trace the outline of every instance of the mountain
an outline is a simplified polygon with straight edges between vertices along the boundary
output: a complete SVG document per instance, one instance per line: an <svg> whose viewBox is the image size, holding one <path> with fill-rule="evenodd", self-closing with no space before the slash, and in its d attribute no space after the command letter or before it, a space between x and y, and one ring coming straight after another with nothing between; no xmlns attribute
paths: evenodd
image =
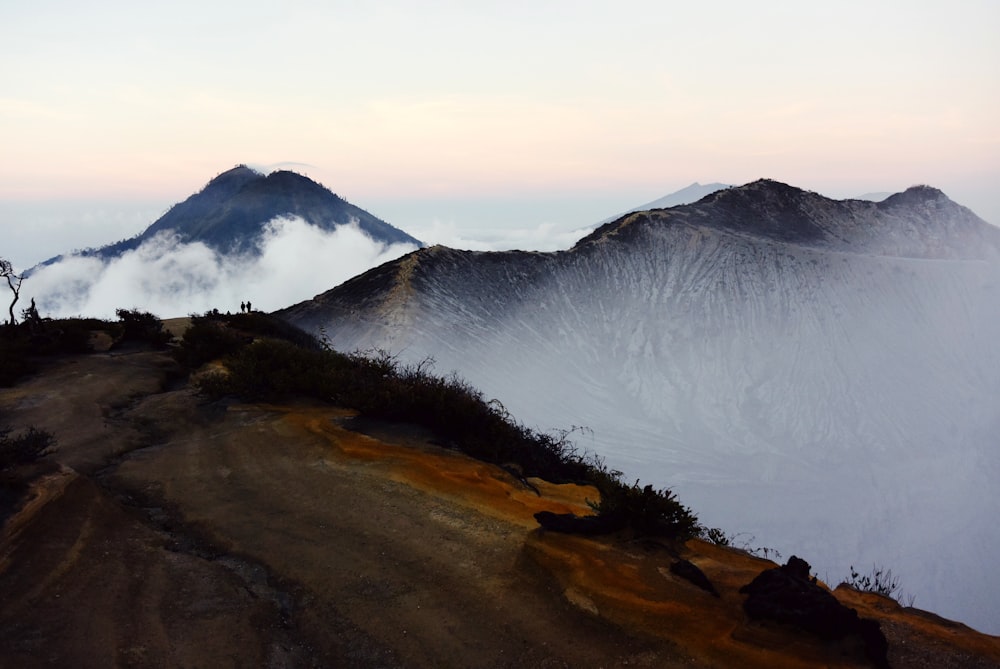
<svg viewBox="0 0 1000 669"><path fill-rule="evenodd" d="M621 217L630 213L655 209L668 208L695 202L717 191L731 187L729 185L720 183L702 184L695 182L688 186L672 193L613 217L603 220L601 224L609 223Z"/></svg>
<svg viewBox="0 0 1000 669"><path fill-rule="evenodd" d="M118 308L138 305L158 315L173 316L216 309L230 310L251 303L259 309L274 309L305 298L422 245L417 240L301 175L283 170L265 175L240 165L212 179L201 191L178 203L138 236L107 246L55 257L30 270L29 297L36 299L39 312L50 318L82 314L111 317Z"/></svg>
<svg viewBox="0 0 1000 669"><path fill-rule="evenodd" d="M855 197L854 199L871 201L878 202L883 200L892 195L893 193L885 191L879 191L877 192L871 192L860 195Z"/></svg>
<svg viewBox="0 0 1000 669"><path fill-rule="evenodd" d="M442 373L454 370L527 423L544 428L587 428L577 433L579 446L597 452L628 475L673 488L706 522L787 554L791 549L808 558L827 581L841 578L851 566L877 564L890 568L922 605L996 634L1000 583L990 577L1000 546L1000 498L993 493L1000 478L1000 404L1000 232L935 189L921 185L878 202L836 200L767 180L712 193L695 204L631 214L600 227L569 250L555 253L483 253L431 247L404 256L279 313L283 318L325 336L339 350L381 348L411 363L431 358Z"/></svg>
<svg viewBox="0 0 1000 669"><path fill-rule="evenodd" d="M308 178L291 171L277 171L264 175L244 165L240 165L215 177L202 190L170 208L166 213L136 237L84 252L84 256L95 256L108 259L137 248L160 233L172 231L182 243L201 242L213 250L225 254L253 252L268 222L283 216L299 217L318 228L329 231L353 222L374 241L387 244L401 243L422 246L420 241L360 208L349 203ZM57 258L41 264L51 264Z"/></svg>

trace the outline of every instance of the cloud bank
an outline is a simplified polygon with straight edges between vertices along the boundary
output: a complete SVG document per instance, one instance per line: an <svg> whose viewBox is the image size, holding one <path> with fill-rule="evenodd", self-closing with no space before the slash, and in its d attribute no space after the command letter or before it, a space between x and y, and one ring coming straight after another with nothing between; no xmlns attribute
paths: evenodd
<svg viewBox="0 0 1000 669"><path fill-rule="evenodd" d="M408 232L429 245L439 244L460 250L485 251L528 250L549 252L569 249L579 240L593 230L596 226L567 230L553 223L541 223L533 227L503 227L467 229L453 223L436 219L428 224L411 226Z"/></svg>
<svg viewBox="0 0 1000 669"><path fill-rule="evenodd" d="M33 273L25 282L21 298L35 298L40 314L50 317L84 316L114 318L116 308L139 308L165 318L204 312L217 307L220 311L236 311L243 300L250 300L256 310L271 311L315 296L362 272L414 250L413 245L386 245L370 239L355 224L340 226L333 232L324 231L298 218L277 218L269 223L260 242L260 256L223 256L201 243L182 243L173 235L161 234L138 248L110 261L75 255Z"/></svg>

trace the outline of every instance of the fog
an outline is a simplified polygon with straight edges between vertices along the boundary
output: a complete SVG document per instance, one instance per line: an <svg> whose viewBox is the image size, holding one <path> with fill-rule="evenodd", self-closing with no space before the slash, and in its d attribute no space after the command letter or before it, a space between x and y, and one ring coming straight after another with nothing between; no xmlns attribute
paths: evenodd
<svg viewBox="0 0 1000 669"><path fill-rule="evenodd" d="M73 255L33 273L25 280L20 297L26 303L34 297L41 315L51 317L86 316L112 318L117 308L139 308L165 318L204 312L214 308L224 311L236 311L242 301L249 300L255 309L271 311L316 295L368 269L398 257L416 248L410 245L387 245L373 241L354 224L342 226L328 233L297 218L278 218L269 223L260 241L260 255L233 256L221 255L201 243L181 243L176 237L165 233L110 261Z"/></svg>

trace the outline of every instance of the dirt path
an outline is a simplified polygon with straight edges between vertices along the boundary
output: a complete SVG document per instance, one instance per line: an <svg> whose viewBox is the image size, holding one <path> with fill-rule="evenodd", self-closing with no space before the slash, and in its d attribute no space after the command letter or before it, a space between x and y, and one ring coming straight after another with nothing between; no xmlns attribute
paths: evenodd
<svg viewBox="0 0 1000 669"><path fill-rule="evenodd" d="M312 658L327 666L348 659L353 666L608 666L650 655L649 645L598 624L567 604L544 578L522 560L523 540L531 530L523 520L534 509L564 507L540 499L500 470L430 446L417 453L338 428L331 409L299 409L279 412L255 407L234 407L221 422L186 434L182 440L137 454L119 467L115 483L167 501L188 527L196 528L209 544L265 567L297 601L296 623L313 647ZM477 485L506 489L520 513L475 509L478 500L466 490ZM453 490L422 491L414 463L426 464L436 475L457 481ZM580 633L569 636L557 632L569 624ZM651 657L666 659L661 647Z"/></svg>

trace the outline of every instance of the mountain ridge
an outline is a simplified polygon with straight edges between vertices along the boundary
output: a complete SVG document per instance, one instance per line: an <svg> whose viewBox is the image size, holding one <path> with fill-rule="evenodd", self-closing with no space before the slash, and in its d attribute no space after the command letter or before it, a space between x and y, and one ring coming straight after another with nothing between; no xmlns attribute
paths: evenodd
<svg viewBox="0 0 1000 669"><path fill-rule="evenodd" d="M720 190L732 187L731 185L716 182L708 184L702 184L695 182L688 186L617 215L602 220L598 225L612 222L631 213L662 208L668 208L684 204L688 204L699 201L708 195Z"/></svg>
<svg viewBox="0 0 1000 669"><path fill-rule="evenodd" d="M381 348L412 362L433 358L442 370L454 370L525 420L543 427L585 425L592 430L591 447L621 471L639 470L676 489L713 524L751 533L782 549L793 544L828 556L818 569L843 570L842 559L887 562L907 580L922 584L917 594L948 615L986 626L996 620L990 594L975 579L990 552L1000 552L1000 535L987 520L1000 506L983 493L1000 465L988 439L1000 428L1000 413L990 398L1000 396L1000 323L994 306L1000 301L1000 232L936 190L918 186L884 202L836 201L777 182L758 181L671 209L634 213L603 226L568 250L551 253L472 253L437 247L420 250L277 313L309 331L323 331L338 350ZM944 580L945 565L927 566L917 555L955 553L961 578ZM944 519L962 518L968 533L955 537ZM845 499L834 482L841 478L857 486Z"/></svg>
<svg viewBox="0 0 1000 669"><path fill-rule="evenodd" d="M836 200L773 180L761 179L742 186L715 191L694 203L669 208L669 214L650 214L640 219L631 218L644 212L631 213L601 226L578 242L578 246L594 241L639 220L681 221L803 245L812 244L843 251L859 250L911 257L1000 258L1000 229L991 226L966 208L953 202L941 190L928 186L915 186L879 202L859 200ZM949 230L940 230L941 213L954 223ZM881 247L875 250L871 245L877 236L883 238ZM917 217L916 223L901 220L908 215ZM888 233L893 236L893 244L888 244L884 237Z"/></svg>
<svg viewBox="0 0 1000 669"><path fill-rule="evenodd" d="M815 225L800 226L801 218L818 204L832 207L853 221L861 214L876 212L892 215L901 208L934 206L960 218L959 233L967 233L951 243L930 244L941 235L934 235L929 218L920 219L927 227L916 227L916 234L894 246L885 244L875 250L904 257L925 258L932 253L940 253L940 259L988 260L1000 257L1000 230L986 223L969 210L953 202L938 189L928 186L914 186L879 203L856 200L836 200L772 180L762 179L748 184L711 193L698 202L674 207L659 212L641 211L629 213L599 227L567 250L552 252L522 251L476 251L452 249L441 245L424 247L353 278L307 301L279 311L283 313L328 296L350 294L353 299L372 299L380 281L392 280L393 268L405 265L408 279L420 268L418 276L426 276L429 267L458 262L472 266L481 260L494 265L527 260L533 268L566 255L581 252L588 246L613 237L623 239L636 235L638 230L671 225L684 225L696 230L703 226L724 232L743 234L799 246L813 244L842 252L870 253L872 233L856 223L843 230L832 230ZM521 267L516 275L508 278L511 286L521 283L528 277ZM746 201L752 216L732 215ZM809 206L790 206L789 198L802 198ZM502 304L503 295L496 295L493 305ZM767 207L778 202L777 216ZM780 229L781 223L791 223L791 230ZM887 226L899 222L889 219ZM704 211L711 205L715 211ZM712 218L719 211L723 216Z"/></svg>

